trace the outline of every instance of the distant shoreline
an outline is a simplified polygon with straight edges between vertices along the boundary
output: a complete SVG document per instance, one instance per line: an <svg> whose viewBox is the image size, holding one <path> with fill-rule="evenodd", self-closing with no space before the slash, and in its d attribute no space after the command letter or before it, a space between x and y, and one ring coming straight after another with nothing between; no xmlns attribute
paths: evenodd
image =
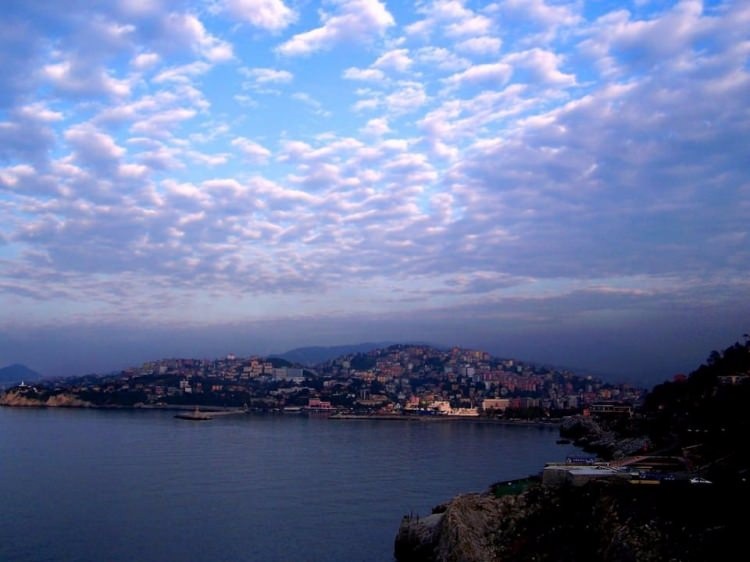
<svg viewBox="0 0 750 562"><path fill-rule="evenodd" d="M450 422L476 423L481 424L557 428L561 423L563 419L551 419L547 421L514 419L489 418L478 416L420 415L336 413L322 417L321 412L302 412L287 413L280 411L245 410L241 408L222 406L197 405L202 413L218 416L237 414L268 414L292 416L307 415L338 421L387 421L429 423ZM19 404L0 403L0 407L17 408L42 408L116 410L191 411L195 410L196 405L119 405L113 404L107 405L85 404L49 404L41 402L34 404L27 403Z"/></svg>
<svg viewBox="0 0 750 562"><path fill-rule="evenodd" d="M480 416L442 416L438 415L420 416L379 414L334 414L326 418L332 420L374 420L408 422L469 422L496 425L519 425L537 427L548 427L555 428L559 426L563 419L556 419L547 421L535 420L506 419L494 418L484 418Z"/></svg>

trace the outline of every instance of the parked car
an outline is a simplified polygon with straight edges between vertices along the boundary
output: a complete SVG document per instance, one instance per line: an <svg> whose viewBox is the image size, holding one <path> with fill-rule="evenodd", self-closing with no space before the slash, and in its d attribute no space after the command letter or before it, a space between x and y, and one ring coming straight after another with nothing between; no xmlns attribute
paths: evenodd
<svg viewBox="0 0 750 562"><path fill-rule="evenodd" d="M712 482L711 481L701 477L693 477L689 480L691 484L712 484Z"/></svg>

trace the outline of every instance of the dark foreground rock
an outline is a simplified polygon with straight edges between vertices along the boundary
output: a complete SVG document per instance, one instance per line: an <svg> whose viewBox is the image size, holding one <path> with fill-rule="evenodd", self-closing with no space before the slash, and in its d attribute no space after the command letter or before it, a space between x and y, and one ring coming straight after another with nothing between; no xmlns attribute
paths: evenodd
<svg viewBox="0 0 750 562"><path fill-rule="evenodd" d="M625 482L594 482L582 487L545 487L537 485L516 496L495 497L493 493L462 495L434 509L434 513L426 517L407 516L402 522L395 543L395 557L400 562L428 562L573 561L633 562L729 560L744 560L745 530L750 519L746 507L749 494L747 488L722 488L685 485L663 486L634 486Z"/></svg>

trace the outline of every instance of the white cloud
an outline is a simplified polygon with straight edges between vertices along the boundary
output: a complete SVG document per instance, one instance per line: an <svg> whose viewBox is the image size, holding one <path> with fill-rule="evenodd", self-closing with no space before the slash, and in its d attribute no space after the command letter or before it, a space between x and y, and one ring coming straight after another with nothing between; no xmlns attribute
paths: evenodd
<svg viewBox="0 0 750 562"><path fill-rule="evenodd" d="M533 43L553 41L560 28L571 28L581 23L582 19L580 14L581 4L577 2L570 2L552 3L545 0L506 0L499 5L498 11L503 15L501 21L512 27L516 21L532 22L538 27L539 31L536 35L529 34L525 42Z"/></svg>
<svg viewBox="0 0 750 562"><path fill-rule="evenodd" d="M255 163L265 163L271 155L271 153L268 149L257 143L249 139L242 137L238 137L232 140L231 145L238 149L243 155L247 159Z"/></svg>
<svg viewBox="0 0 750 562"><path fill-rule="evenodd" d="M455 71L464 69L470 66L471 62L467 59L458 56L447 49L439 47L423 47L418 50L416 54L417 60L421 63L447 71Z"/></svg>
<svg viewBox="0 0 750 562"><path fill-rule="evenodd" d="M36 102L20 107L18 110L18 115L22 118L49 123L57 122L64 119L64 114L61 112L52 110L43 102Z"/></svg>
<svg viewBox="0 0 750 562"><path fill-rule="evenodd" d="M202 152L195 150L188 150L186 155L190 162L194 164L200 164L211 167L217 166L225 164L229 161L229 155L226 153L211 154Z"/></svg>
<svg viewBox="0 0 750 562"><path fill-rule="evenodd" d="M684 0L657 18L647 19L632 19L629 11L623 10L606 14L598 19L585 33L590 37L581 43L581 49L594 57L599 68L606 76L624 72L627 68L640 70L653 65L658 65L672 57L683 55L685 63L689 63L688 53L692 42L700 38L707 38L717 22L712 18L703 16L703 2ZM715 37L721 37L721 31L716 30Z"/></svg>
<svg viewBox="0 0 750 562"><path fill-rule="evenodd" d="M502 45L502 41L498 37L483 36L479 37L474 37L460 42L455 45L455 48L459 51L477 55L496 54L499 52Z"/></svg>
<svg viewBox="0 0 750 562"><path fill-rule="evenodd" d="M472 36L484 36L490 32L492 25L491 19L468 8L464 4L463 0L436 0L428 4L423 4L418 8L418 12L424 15L423 19L407 26L405 30L407 35L418 36L428 36L437 29L441 30L443 35L453 38L466 38Z"/></svg>
<svg viewBox="0 0 750 562"><path fill-rule="evenodd" d="M242 73L246 76L251 79L257 84L261 85L270 84L279 84L288 83L292 81L294 77L292 73L288 71L269 68L251 68L249 69L242 69Z"/></svg>
<svg viewBox="0 0 750 562"><path fill-rule="evenodd" d="M409 71L413 61L411 59L408 54L408 49L397 49L395 50L389 51L379 57L373 64L374 67L389 70L394 70L402 73Z"/></svg>
<svg viewBox="0 0 750 562"><path fill-rule="evenodd" d="M135 156L137 160L152 169L157 170L173 170L185 168L185 164L181 160L182 150L151 138L134 137L129 140L129 144L139 150Z"/></svg>
<svg viewBox="0 0 750 562"><path fill-rule="evenodd" d="M71 127L65 133L65 139L74 150L74 158L83 164L105 172L110 171L126 153L125 149L117 144L112 137L90 125L82 124Z"/></svg>
<svg viewBox="0 0 750 562"><path fill-rule="evenodd" d="M117 0L118 8L128 15L133 16L150 16L152 17L159 14L163 8L163 0Z"/></svg>
<svg viewBox="0 0 750 562"><path fill-rule="evenodd" d="M314 161L323 162L330 158L337 161L339 160L341 154L358 150L363 146L362 142L356 139L350 137L340 138L324 135L320 140L327 143L319 148L315 148L308 143L296 140L288 140L283 142L280 160L296 163L306 163Z"/></svg>
<svg viewBox="0 0 750 562"><path fill-rule="evenodd" d="M388 123L388 119L384 117L379 118L374 118L369 120L364 127L360 129L363 134L377 136L381 136L390 132L391 130Z"/></svg>
<svg viewBox="0 0 750 562"><path fill-rule="evenodd" d="M424 87L421 83L413 81L399 83L398 89L385 97L385 104L389 111L396 114L401 114L414 111L425 104L427 101L427 96Z"/></svg>
<svg viewBox="0 0 750 562"><path fill-rule="evenodd" d="M504 0L500 5L500 10L504 13L509 13L533 20L546 25L559 25L570 26L575 25L581 21L581 16L574 12L581 7L575 2L548 3L546 0Z"/></svg>
<svg viewBox="0 0 750 562"><path fill-rule="evenodd" d="M576 77L572 74L566 74L560 71L559 67L563 62L563 57L555 53L538 48L535 48L527 51L513 53L502 59L506 62L516 67L526 68L533 73L535 79L541 83L562 86L572 86L576 84Z"/></svg>
<svg viewBox="0 0 750 562"><path fill-rule="evenodd" d="M445 80L447 83L453 85L493 84L498 85L503 85L509 81L513 71L512 66L504 62L493 63L474 65L461 72L454 74Z"/></svg>
<svg viewBox="0 0 750 562"><path fill-rule="evenodd" d="M146 165L131 163L126 163L118 165L118 175L123 178L130 179L142 179L149 173L150 169Z"/></svg>
<svg viewBox="0 0 750 562"><path fill-rule="evenodd" d="M36 175L36 170L31 166L27 164L18 164L18 165L0 168L0 186L10 189L15 189L16 187L26 183Z"/></svg>
<svg viewBox="0 0 750 562"><path fill-rule="evenodd" d="M216 37L207 32L203 24L195 15L186 13L172 13L166 18L165 25L168 36L178 44L185 44L209 61L215 63L231 60L234 56L231 44Z"/></svg>
<svg viewBox="0 0 750 562"><path fill-rule="evenodd" d="M174 82L191 83L193 77L207 73L211 69L211 65L203 61L196 61L191 63L176 67L169 68L164 70L154 77L153 83Z"/></svg>
<svg viewBox="0 0 750 562"><path fill-rule="evenodd" d="M448 36L453 37L480 36L487 34L490 30L491 22L489 18L479 15L475 15L447 25L445 29Z"/></svg>
<svg viewBox="0 0 750 562"><path fill-rule="evenodd" d="M235 18L248 23L256 27L273 31L279 31L285 28L297 19L297 15L293 10L286 6L282 0L223 0L221 7Z"/></svg>
<svg viewBox="0 0 750 562"><path fill-rule="evenodd" d="M160 57L158 54L151 52L144 52L146 53L141 53L134 57L131 62L131 66L135 69L141 71L149 69L155 66L160 61Z"/></svg>
<svg viewBox="0 0 750 562"><path fill-rule="evenodd" d="M279 46L277 50L281 55L292 56L307 55L317 51L328 49L341 42L355 42L368 41L383 34L387 28L395 25L395 21L383 3L378 0L331 0L335 10L333 14L323 13L321 17L323 26L296 35Z"/></svg>
<svg viewBox="0 0 750 562"><path fill-rule="evenodd" d="M316 115L327 117L331 117L331 112L326 110L320 102L314 98L309 94L305 92L296 92L290 96L292 97L290 98L300 101L313 110Z"/></svg>
<svg viewBox="0 0 750 562"><path fill-rule="evenodd" d="M206 202L209 200L209 196L197 186L188 182L179 182L170 179L162 181L162 187L170 194L182 198L194 200L200 202Z"/></svg>
<svg viewBox="0 0 750 562"><path fill-rule="evenodd" d="M79 95L91 95L102 94L120 97L129 95L131 87L127 80L120 80L113 78L107 70L101 67L91 66L88 62L69 59L45 65L42 70L42 74L55 88L64 93Z"/></svg>
<svg viewBox="0 0 750 562"><path fill-rule="evenodd" d="M149 134L158 137L163 137L173 135L175 130L182 122L187 121L196 116L197 112L195 109L186 107L174 107L176 108L166 109L155 113L151 116L136 120L131 127L132 132L140 134Z"/></svg>
<svg viewBox="0 0 750 562"><path fill-rule="evenodd" d="M371 68L367 69L362 69L354 67L350 67L345 70L343 74L343 78L350 80L368 81L379 82L385 80L385 74L380 70Z"/></svg>
<svg viewBox="0 0 750 562"><path fill-rule="evenodd" d="M353 111L357 112L377 109L379 107L383 104L382 100L378 98L365 98L357 101L352 107Z"/></svg>

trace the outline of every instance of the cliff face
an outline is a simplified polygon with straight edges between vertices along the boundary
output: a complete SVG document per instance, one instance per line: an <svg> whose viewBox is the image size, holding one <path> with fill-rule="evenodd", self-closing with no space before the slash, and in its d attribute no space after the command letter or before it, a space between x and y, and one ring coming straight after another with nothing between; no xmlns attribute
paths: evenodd
<svg viewBox="0 0 750 562"><path fill-rule="evenodd" d="M447 504L435 508L436 512L424 518L410 516L403 519L395 544L395 553L397 560L413 562L461 562L490 562L496 560L493 546L502 527L508 524L516 513L522 512L517 504L521 498L507 497L498 499L486 494L469 494L456 497Z"/></svg>
<svg viewBox="0 0 750 562"><path fill-rule="evenodd" d="M436 513L424 518L404 517L395 542L395 557L400 562L498 562L502 561L577 562L592 560L605 562L698 561L713 559L736 560L750 518L742 507L750 496L747 489L735 490L684 486L636 487L624 482L597 482L581 487L544 487L538 484L518 496L494 497L491 493L460 496L436 509Z"/></svg>

